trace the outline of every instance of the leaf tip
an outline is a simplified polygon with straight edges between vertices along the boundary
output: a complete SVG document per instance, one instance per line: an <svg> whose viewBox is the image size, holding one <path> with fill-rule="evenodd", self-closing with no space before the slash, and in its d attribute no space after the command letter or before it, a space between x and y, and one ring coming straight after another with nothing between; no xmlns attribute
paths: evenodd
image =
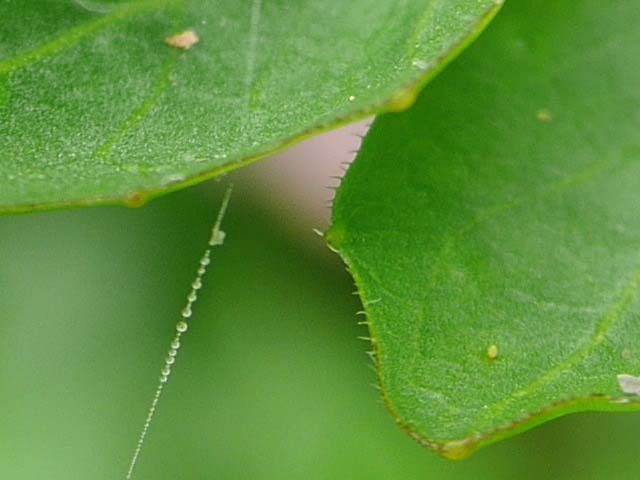
<svg viewBox="0 0 640 480"><path fill-rule="evenodd" d="M456 440L445 443L437 453L444 458L451 460L463 460L473 453L477 449L473 447L475 443L470 439L464 439L460 440Z"/></svg>
<svg viewBox="0 0 640 480"><path fill-rule="evenodd" d="M408 109L415 103L419 90L418 88L410 87L404 89L397 92L388 100L384 106L385 110L396 112L400 112Z"/></svg>

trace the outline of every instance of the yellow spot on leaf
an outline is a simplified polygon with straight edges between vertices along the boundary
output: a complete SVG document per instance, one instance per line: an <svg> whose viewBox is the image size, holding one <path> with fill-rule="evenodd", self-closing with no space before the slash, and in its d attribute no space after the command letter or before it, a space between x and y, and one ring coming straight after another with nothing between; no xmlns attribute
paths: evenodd
<svg viewBox="0 0 640 480"><path fill-rule="evenodd" d="M196 33L192 30L188 30L183 32L166 38L165 41L169 46L186 50L190 49L194 45L199 42L199 38Z"/></svg>
<svg viewBox="0 0 640 480"><path fill-rule="evenodd" d="M498 348L495 344L491 344L487 349L486 355L489 360L494 360L498 357L499 353Z"/></svg>
<svg viewBox="0 0 640 480"><path fill-rule="evenodd" d="M539 111L538 111L536 115L537 120L541 122L549 122L553 120L553 116L549 110L543 109Z"/></svg>

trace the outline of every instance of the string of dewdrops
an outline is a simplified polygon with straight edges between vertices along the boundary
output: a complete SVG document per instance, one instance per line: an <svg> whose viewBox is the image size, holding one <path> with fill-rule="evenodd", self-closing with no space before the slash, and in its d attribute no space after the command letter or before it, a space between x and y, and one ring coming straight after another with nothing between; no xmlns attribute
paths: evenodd
<svg viewBox="0 0 640 480"><path fill-rule="evenodd" d="M201 289L203 278L210 263L211 249L216 246L223 245L225 234L220 228L224 216L229 202L232 190L231 184L225 192L222 203L212 230L211 236L206 249L200 260L196 276L192 283L190 292L187 297L187 302L181 313L181 319L176 324L176 333L170 345L153 399L132 457L125 480L130 480L134 471L161 396L170 376L172 367L176 360L181 343L181 338L188 328L188 322L192 314L192 307L197 299L197 292Z"/></svg>

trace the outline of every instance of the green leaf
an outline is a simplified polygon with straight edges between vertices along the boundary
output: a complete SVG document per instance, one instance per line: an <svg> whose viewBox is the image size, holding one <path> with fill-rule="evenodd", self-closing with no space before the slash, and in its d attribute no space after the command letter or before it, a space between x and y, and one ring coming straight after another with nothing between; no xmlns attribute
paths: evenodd
<svg viewBox="0 0 640 480"><path fill-rule="evenodd" d="M414 108L402 114L386 114L376 121L338 192L327 240L349 264L365 306L384 396L397 421L426 446L449 458L461 458L479 447L561 415L584 410L638 410L640 396L622 393L617 374L640 376L640 34L640 4L634 0L617 2L615 8L594 0L511 2L478 42L426 89Z"/></svg>
<svg viewBox="0 0 640 480"><path fill-rule="evenodd" d="M286 147L291 142L380 110L404 108L410 104L418 88L481 30L500 6L498 0L411 1L389 0L266 2L183 0L94 1L10 0L0 4L0 212L70 205L124 201L135 205L152 195L215 176ZM164 43L168 36L192 29L200 40L190 50L178 50Z"/></svg>

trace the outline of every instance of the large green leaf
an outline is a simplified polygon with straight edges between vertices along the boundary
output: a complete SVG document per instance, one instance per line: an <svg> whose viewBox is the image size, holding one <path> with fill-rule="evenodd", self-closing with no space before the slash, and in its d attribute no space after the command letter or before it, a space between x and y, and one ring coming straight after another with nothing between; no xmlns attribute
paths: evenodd
<svg viewBox="0 0 640 480"><path fill-rule="evenodd" d="M406 113L381 116L375 123L336 197L332 226L326 238L340 252L354 276L366 308L384 396L395 417L415 438L444 456L460 458L476 448L565 413L587 410L639 409L638 395L624 395L616 375L640 375L640 28L640 4L635 0L616 2L615 8L595 0L511 2L478 42L428 87L416 105Z"/></svg>
<svg viewBox="0 0 640 480"><path fill-rule="evenodd" d="M295 140L382 109L398 109L409 105L418 87L481 30L502 3L497 0L385 0L268 2L264 1L146 0L123 2L88 0L11 0L0 2L0 212L78 204L119 201L138 204L151 194L172 189L213 176L280 149ZM186 52L165 45L165 37L192 28L201 40Z"/></svg>

